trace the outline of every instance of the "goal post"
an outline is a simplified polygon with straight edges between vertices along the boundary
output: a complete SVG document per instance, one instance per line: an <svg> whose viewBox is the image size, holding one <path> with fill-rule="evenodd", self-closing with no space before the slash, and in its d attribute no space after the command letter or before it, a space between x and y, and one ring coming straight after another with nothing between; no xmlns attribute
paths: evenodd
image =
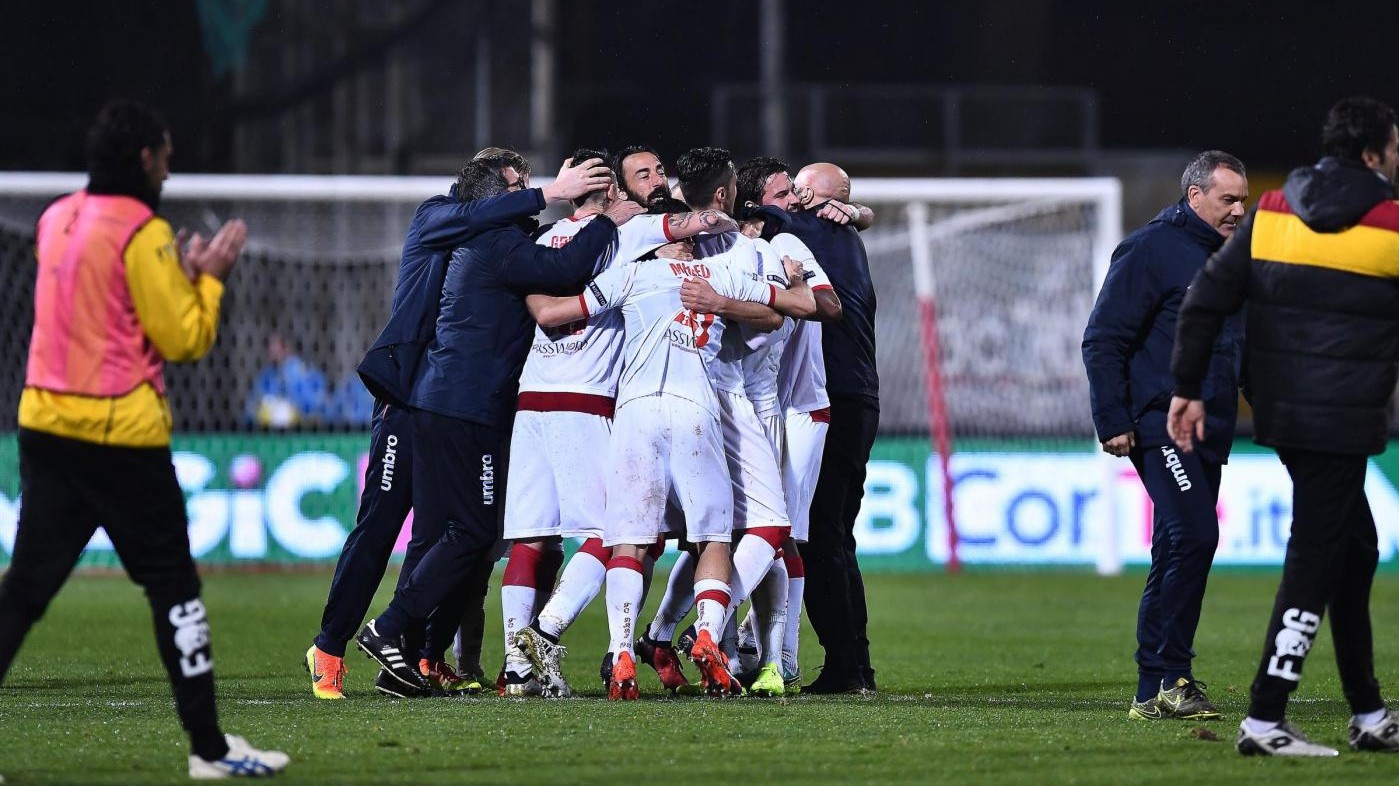
<svg viewBox="0 0 1399 786"><path fill-rule="evenodd" d="M1115 178L1054 179L861 179L852 184L852 199L876 205L878 226L893 218L895 226L867 233L873 267L906 248L916 314L918 353L906 350L913 332L905 330L898 360L881 362L881 376L899 385L911 358L918 357L926 431L937 469L928 466L926 516L942 519L942 544L930 543L929 553L939 552L949 573L961 566L959 523L986 515L973 504L959 511L954 437L970 441L977 449L1013 452L1038 449L1033 443L1046 439L1081 439L1091 435L1085 378L1077 354L1078 341L1113 251L1121 239L1122 187ZM1115 487L1118 468L1108 457L1098 456L1099 513L1090 550L1095 568L1102 574L1118 573L1122 565ZM1031 371L1004 366L1025 348L1046 344L1055 350L1035 356ZM980 335L972 323L1000 321L1008 327L994 336ZM880 296L906 300L904 286L879 286ZM981 374L976 366L1001 368Z"/></svg>

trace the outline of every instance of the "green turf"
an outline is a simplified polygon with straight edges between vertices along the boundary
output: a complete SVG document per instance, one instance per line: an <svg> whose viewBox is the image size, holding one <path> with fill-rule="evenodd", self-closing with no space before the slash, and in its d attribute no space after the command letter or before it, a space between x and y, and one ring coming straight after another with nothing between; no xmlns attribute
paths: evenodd
<svg viewBox="0 0 1399 786"><path fill-rule="evenodd" d="M595 673L605 635L600 603L568 637L570 679L590 696L572 701L477 699L394 701L373 694L370 662L352 653L348 702L312 700L299 661L315 630L328 577L320 574L222 575L207 579L224 726L259 745L285 749L295 760L283 783L893 783L1275 784L1290 782L1399 783L1399 756L1344 754L1335 761L1244 760L1231 747L1260 645L1275 578L1273 572L1217 573L1212 580L1199 638L1197 671L1227 716L1221 723L1129 722L1124 715L1135 680L1131 658L1138 575L1107 579L1082 574L990 572L961 576L871 576L871 627L880 691L878 696L781 700L657 699L654 675L643 675L644 701L622 705L602 701ZM140 592L121 578L87 577L73 580L32 635L0 693L0 771L10 783L171 783L185 780L185 746L155 654ZM1318 740L1344 748L1346 709L1340 697L1329 638L1322 635L1290 716ZM1381 574L1374 589L1378 674L1393 698L1399 671L1399 575ZM498 614L492 594L486 666L499 665ZM811 676L820 652L808 630L803 658ZM1195 738L1203 728L1220 741Z"/></svg>

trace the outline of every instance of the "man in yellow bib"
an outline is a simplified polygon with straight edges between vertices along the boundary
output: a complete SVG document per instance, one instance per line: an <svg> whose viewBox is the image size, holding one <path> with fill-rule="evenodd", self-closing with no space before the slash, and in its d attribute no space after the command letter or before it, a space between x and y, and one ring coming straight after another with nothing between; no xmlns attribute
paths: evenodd
<svg viewBox="0 0 1399 786"><path fill-rule="evenodd" d="M163 375L164 362L194 361L207 353L215 341L223 284L245 243L247 230L242 221L228 221L208 243L196 233L182 252L169 224L156 214L172 148L166 124L153 110L133 102L115 102L102 109L88 138L89 178L88 187L53 201L38 220L34 322L25 385L19 406L20 514L12 561L0 587L0 682L28 632L65 581L98 525L104 528L130 577L144 589L152 609L159 652L171 683L178 714L191 739L189 775L196 779L270 775L287 766L290 757L278 751L261 751L220 730L217 719L209 626L189 545L186 507L170 455L171 418Z"/></svg>

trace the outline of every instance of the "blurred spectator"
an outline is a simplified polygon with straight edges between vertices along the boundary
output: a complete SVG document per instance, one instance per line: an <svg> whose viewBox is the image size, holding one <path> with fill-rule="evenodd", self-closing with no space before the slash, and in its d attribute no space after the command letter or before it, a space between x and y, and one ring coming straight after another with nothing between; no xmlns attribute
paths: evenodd
<svg viewBox="0 0 1399 786"><path fill-rule="evenodd" d="M267 346L269 363L259 373L249 394L245 408L245 414L249 422L258 427L279 430L291 429L319 422L323 419L327 408L327 385L324 375L297 355L285 337L278 333L269 335Z"/></svg>
<svg viewBox="0 0 1399 786"><path fill-rule="evenodd" d="M340 379L327 401L325 416L328 425L346 428L367 428L371 422L375 401L373 396L353 369Z"/></svg>

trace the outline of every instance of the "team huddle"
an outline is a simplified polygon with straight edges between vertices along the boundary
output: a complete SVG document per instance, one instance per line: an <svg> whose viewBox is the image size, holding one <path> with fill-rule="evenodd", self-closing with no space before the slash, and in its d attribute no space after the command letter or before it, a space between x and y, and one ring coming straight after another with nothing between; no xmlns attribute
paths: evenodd
<svg viewBox="0 0 1399 786"><path fill-rule="evenodd" d="M487 149L461 171L448 205L424 203L407 242L393 317L412 307L404 293L414 244L440 238L441 289L422 363L410 384L360 368L379 400L374 448L401 446L391 421L411 409L414 479L389 520L415 509L414 536L393 603L354 636L357 646L382 667L375 688L391 696L420 697L481 690L481 609L490 568L501 552L485 528L504 484L503 538L510 550L501 590L505 661L495 684L500 696L571 697L561 666L561 638L597 594L604 594L610 635L600 673L610 700L637 699L637 667L649 664L670 692L778 696L802 689L797 657L804 577L801 553L830 417L820 323L842 317L841 301L801 232L862 230L874 220L870 209L849 202L849 177L831 164L810 165L793 178L784 162L761 156L736 167L727 151L708 146L678 157L674 196L657 151L636 145L614 154L578 149L540 200L516 197L527 185L528 163L510 151ZM364 573L379 581L387 551L366 562L378 572L353 567L375 517L366 510L383 507L375 488L405 485L402 458L388 483L372 461L356 533L348 540L326 609L326 625L305 659L317 697L343 697L345 620L368 609ZM513 401L490 403L492 418L476 417L471 403L443 404L453 394L425 394L435 379L445 386L481 330L498 331L494 361L505 360L499 379L482 370L471 386L518 391ZM681 547L654 620L639 619L654 565L670 538ZM428 489L423 445L471 422L449 454L447 482ZM543 201L570 200L573 215L530 233L533 249L517 246ZM470 305L497 256L506 304ZM506 432L495 424L508 424L508 466L502 474L496 449ZM516 323L510 306L517 298L532 320ZM564 537L583 541L564 565ZM351 584L364 603L337 603ZM676 639L676 630L693 609L697 622ZM685 658L699 671L694 687L681 665ZM444 659L455 633L457 667Z"/></svg>

